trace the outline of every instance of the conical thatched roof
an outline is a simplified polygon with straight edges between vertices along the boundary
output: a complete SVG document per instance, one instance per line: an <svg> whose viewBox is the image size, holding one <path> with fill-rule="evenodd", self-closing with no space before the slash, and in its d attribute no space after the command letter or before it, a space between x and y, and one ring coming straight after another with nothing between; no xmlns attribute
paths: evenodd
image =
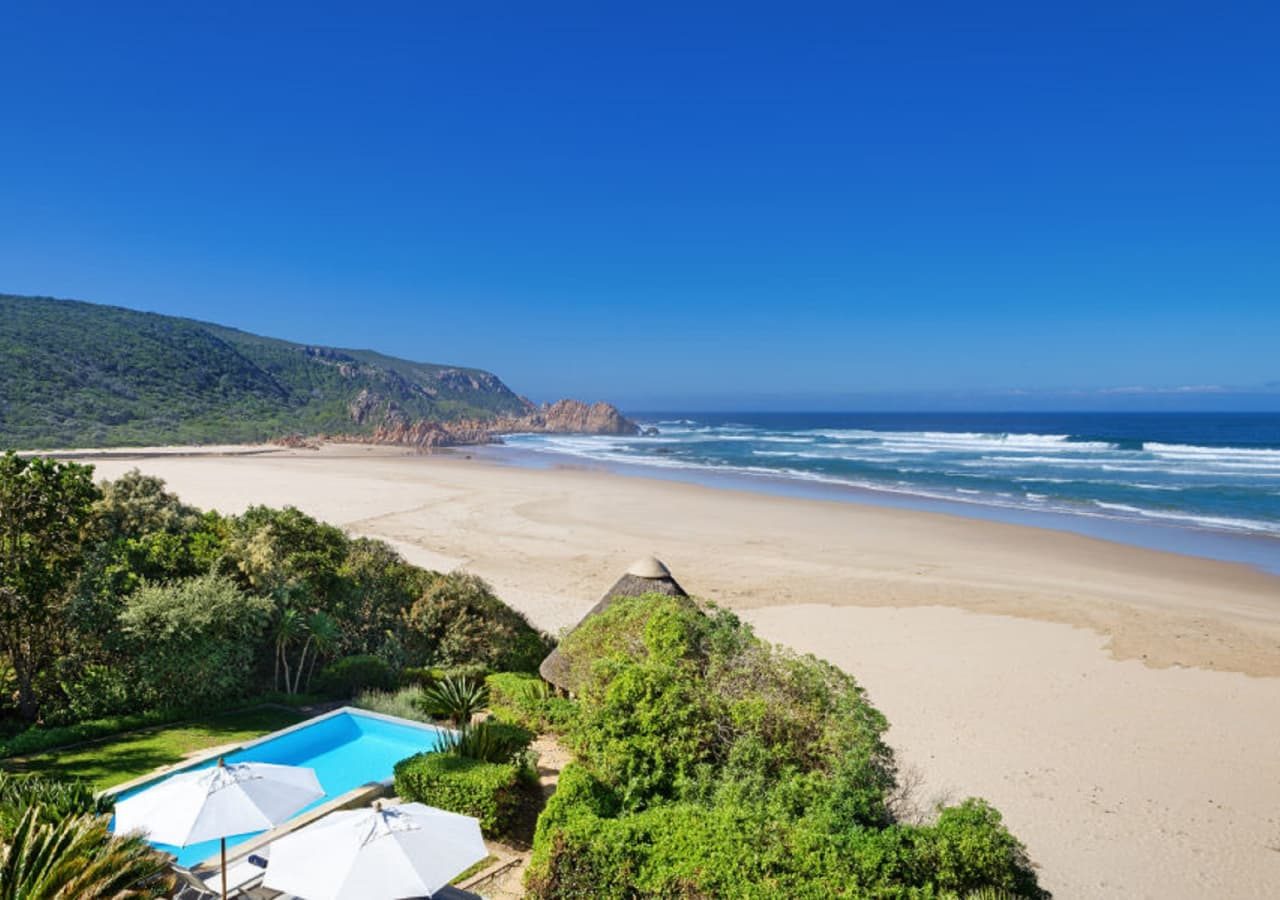
<svg viewBox="0 0 1280 900"><path fill-rule="evenodd" d="M663 563L651 555L632 563L621 577L583 617L575 628L580 627L584 621L608 608L616 598L638 596L655 593L679 597L688 596ZM568 661L555 648L542 662L539 669L541 676L552 685L563 690L574 691L577 687L571 683Z"/></svg>

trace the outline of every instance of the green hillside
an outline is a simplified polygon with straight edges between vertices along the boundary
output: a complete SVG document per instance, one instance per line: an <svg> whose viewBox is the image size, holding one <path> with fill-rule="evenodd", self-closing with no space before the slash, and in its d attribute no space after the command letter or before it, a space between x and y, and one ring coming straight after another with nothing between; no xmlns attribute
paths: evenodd
<svg viewBox="0 0 1280 900"><path fill-rule="evenodd" d="M527 404L494 375L481 370L407 361L368 351L307 346L186 319L74 301L0 294L0 448L26 449L176 443L249 442L295 433L366 432L386 423L518 415L527 411Z"/></svg>

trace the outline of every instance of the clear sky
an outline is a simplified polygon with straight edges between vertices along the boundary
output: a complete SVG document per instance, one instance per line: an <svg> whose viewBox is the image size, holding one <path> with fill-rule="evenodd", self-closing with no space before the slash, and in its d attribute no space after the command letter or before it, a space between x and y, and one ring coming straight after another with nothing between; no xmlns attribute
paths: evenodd
<svg viewBox="0 0 1280 900"><path fill-rule="evenodd" d="M534 399L605 396L633 408L853 405L888 395L911 407L963 397L1092 397L1217 404L1216 385L1265 392L1248 402L1280 407L1280 6L1230 3L590 3L13 3L0 26L0 291L70 297L202 318L276 336L488 368Z"/></svg>

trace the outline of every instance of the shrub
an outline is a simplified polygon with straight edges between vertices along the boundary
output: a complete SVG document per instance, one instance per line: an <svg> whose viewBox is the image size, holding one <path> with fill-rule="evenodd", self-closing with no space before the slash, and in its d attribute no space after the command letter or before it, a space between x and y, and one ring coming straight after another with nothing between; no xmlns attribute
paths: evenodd
<svg viewBox="0 0 1280 900"><path fill-rule="evenodd" d="M70 781L27 775L14 775L0 770L0 843L6 842L13 834L24 815L31 809L37 809L41 821L51 823L76 815L109 813L114 805L111 796L96 797L90 784L80 781Z"/></svg>
<svg viewBox="0 0 1280 900"><path fill-rule="evenodd" d="M519 803L519 770L516 764L485 762L448 753L432 752L409 757L395 766L395 789L401 798L478 818L484 833L488 836L500 835L509 829Z"/></svg>
<svg viewBox="0 0 1280 900"><path fill-rule="evenodd" d="M485 680L491 670L482 663L472 663L445 667L434 667L420 666L406 667L401 670L401 684L406 685L414 685L422 687L430 687L448 679L457 679L466 678L478 681Z"/></svg>
<svg viewBox="0 0 1280 900"><path fill-rule="evenodd" d="M244 594L228 579L218 576L204 576L164 585L146 585L128 597L120 620L131 649L131 667L136 679L132 690L142 704L153 707L188 706L244 695L248 691L256 651L273 605L269 600Z"/></svg>
<svg viewBox="0 0 1280 900"><path fill-rule="evenodd" d="M915 826L893 822L887 799L897 783L893 755L882 739L888 724L851 677L825 662L766 645L727 611L701 609L692 601L658 595L620 600L576 629L560 647L580 687L579 711L564 737L579 759L566 769L538 824L526 886L531 897L828 897L939 898L992 887L1033 898L1042 896L1022 845L1004 828L996 811L977 800L943 811L933 825ZM493 682L501 710L538 700L517 679L502 677Z"/></svg>
<svg viewBox="0 0 1280 900"><path fill-rule="evenodd" d="M437 578L403 616L404 644L410 664L443 667L478 664L494 670L534 671L553 646L550 639L532 627L521 614L501 602L483 580L471 574L451 573Z"/></svg>
<svg viewBox="0 0 1280 900"><path fill-rule="evenodd" d="M484 707L488 699L488 693L484 683L467 678L449 678L423 690L422 698L423 708L429 714L449 719L456 727L469 723L475 713Z"/></svg>
<svg viewBox="0 0 1280 900"><path fill-rule="evenodd" d="M256 696L250 700L235 700L192 707L171 707L149 710L136 714L112 716L65 725L53 726L33 726L0 741L0 759L31 755L104 738L133 730L177 722L195 716L202 716L217 712L251 708L253 705L266 703L302 706L314 703L321 698L311 695L285 695L268 692Z"/></svg>
<svg viewBox="0 0 1280 900"><path fill-rule="evenodd" d="M436 673L442 671L427 667L417 666L408 666L401 669L400 678L401 687L428 687L440 680Z"/></svg>
<svg viewBox="0 0 1280 900"><path fill-rule="evenodd" d="M352 701L352 706L387 715L424 722L431 722L435 719L424 710L423 691L420 687L405 687L395 691L368 690L360 692Z"/></svg>
<svg viewBox="0 0 1280 900"><path fill-rule="evenodd" d="M532 742L533 734L517 725L494 720L489 720L465 726L460 730L449 735L443 745L444 752L482 761L499 763L512 762L523 765L523 755Z"/></svg>
<svg viewBox="0 0 1280 900"><path fill-rule="evenodd" d="M346 698L353 697L363 690L390 690L395 686L397 679L390 666L379 657L368 654L343 657L325 667L320 676L319 688L322 692Z"/></svg>
<svg viewBox="0 0 1280 900"><path fill-rule="evenodd" d="M131 695L134 682L131 673L120 667L91 663L74 668L67 666L71 671L69 677L60 678L60 685L66 696L70 717L77 721L88 720L117 714L128 710L132 707Z"/></svg>
<svg viewBox="0 0 1280 900"><path fill-rule="evenodd" d="M517 724L536 733L562 733L570 727L577 715L577 704L571 699L553 696L546 682L537 676L523 673L504 672L491 675L485 679L489 690L489 708L497 718Z"/></svg>

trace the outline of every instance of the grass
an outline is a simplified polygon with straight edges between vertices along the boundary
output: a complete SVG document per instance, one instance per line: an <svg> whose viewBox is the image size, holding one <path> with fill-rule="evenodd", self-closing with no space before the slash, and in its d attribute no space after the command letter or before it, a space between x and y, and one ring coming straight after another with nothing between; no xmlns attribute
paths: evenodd
<svg viewBox="0 0 1280 900"><path fill-rule="evenodd" d="M470 867L451 880L450 884L459 884L499 861L499 857L490 854L483 859Z"/></svg>
<svg viewBox="0 0 1280 900"><path fill-rule="evenodd" d="M374 712L429 723L434 721L423 709L424 689L418 686L410 686L391 692L372 690L362 691L352 702L353 706Z"/></svg>
<svg viewBox="0 0 1280 900"><path fill-rule="evenodd" d="M242 742L297 723L305 716L295 711L271 707L259 707L251 709L198 718L154 729L124 733L101 741L4 761L3 767L11 771L68 779L73 778L89 781L99 790L123 783L159 768L177 763L195 752L226 744Z"/></svg>

